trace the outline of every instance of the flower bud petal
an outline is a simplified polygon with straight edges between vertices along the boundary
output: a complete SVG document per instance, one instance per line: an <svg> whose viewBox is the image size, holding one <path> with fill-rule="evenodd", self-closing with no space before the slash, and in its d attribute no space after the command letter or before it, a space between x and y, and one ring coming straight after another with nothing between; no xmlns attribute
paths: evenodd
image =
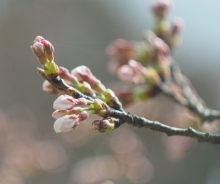
<svg viewBox="0 0 220 184"><path fill-rule="evenodd" d="M39 61L41 65L44 65L47 61L46 57L45 56L45 48L43 44L39 42L35 42L31 47L31 48L36 56L37 56Z"/></svg>
<svg viewBox="0 0 220 184"><path fill-rule="evenodd" d="M65 110L70 109L72 108L74 104L73 103L75 99L72 97L68 95L62 95L60 96L55 100L53 104L53 108L57 110Z"/></svg>
<svg viewBox="0 0 220 184"><path fill-rule="evenodd" d="M120 68L117 73L120 80L123 80L121 81L129 83L131 82L134 75L134 73L130 66L126 65L125 65L121 67Z"/></svg>
<svg viewBox="0 0 220 184"><path fill-rule="evenodd" d="M161 18L163 18L168 15L169 11L170 10L172 6L172 2L168 0L159 0L159 1L153 4L152 6L152 10L155 16Z"/></svg>
<svg viewBox="0 0 220 184"><path fill-rule="evenodd" d="M68 132L72 130L74 128L79 124L79 122L77 118L77 115L66 115L56 120L54 124L54 129L57 133L60 132Z"/></svg>
<svg viewBox="0 0 220 184"><path fill-rule="evenodd" d="M39 43L43 42L41 41L45 39L41 36L37 36L34 41L34 43L37 42L41 42Z"/></svg>
<svg viewBox="0 0 220 184"><path fill-rule="evenodd" d="M78 116L78 118L79 122L83 121L89 117L89 113L86 111L81 112Z"/></svg>
<svg viewBox="0 0 220 184"><path fill-rule="evenodd" d="M85 77L88 77L92 74L88 67L82 65L80 66L79 66L75 68L71 71L71 74L76 77L77 77L78 80L82 82L83 81L85 80Z"/></svg>
<svg viewBox="0 0 220 184"><path fill-rule="evenodd" d="M97 130L101 133L107 132L111 132L114 131L115 127L115 126L114 122L110 122L113 120L113 121L116 119L105 119L103 120L95 120L92 124L92 128L93 130Z"/></svg>
<svg viewBox="0 0 220 184"><path fill-rule="evenodd" d="M101 83L101 81L96 78L92 73L88 67L81 65L83 66L79 66L75 68L71 71L71 74L76 77L77 77L77 79L81 82L85 81L85 82L89 83L92 88L93 89L99 92L101 92L105 90L105 86Z"/></svg>
<svg viewBox="0 0 220 184"><path fill-rule="evenodd" d="M53 118L57 119L64 116L68 114L68 110L57 110L53 112L52 115Z"/></svg>

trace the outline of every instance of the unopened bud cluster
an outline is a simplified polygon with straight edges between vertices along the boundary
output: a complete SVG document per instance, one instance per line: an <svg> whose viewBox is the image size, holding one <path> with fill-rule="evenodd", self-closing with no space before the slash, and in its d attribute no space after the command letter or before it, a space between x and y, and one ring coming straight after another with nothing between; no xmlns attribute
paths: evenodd
<svg viewBox="0 0 220 184"><path fill-rule="evenodd" d="M47 75L58 75L59 71L59 70L55 63L54 62L54 54L53 56L54 49L53 45L48 41L43 38L44 37L38 36L37 36L34 41L33 46L32 44L31 48L36 56L37 56L40 63L43 67L44 69L44 73Z"/></svg>
<svg viewBox="0 0 220 184"><path fill-rule="evenodd" d="M161 84L170 81L171 69L171 65L170 48L176 46L183 24L181 19L177 18L173 20L173 24L169 25L166 19L173 4L168 0L159 0L152 5L152 11L154 15L156 20L156 24L155 33L151 31L146 31L144 34L144 40L140 42L136 42L119 39L112 43L107 49L107 54L111 57L108 67L111 72L118 75L119 79L123 82L131 86L125 90L121 89L118 93L118 96L121 101L123 101L123 104L128 104L134 101L139 100L145 100L152 97L156 96L160 92L159 87Z"/></svg>
<svg viewBox="0 0 220 184"><path fill-rule="evenodd" d="M56 132L68 132L75 128L75 127L79 125L80 122L86 120L88 117L90 112L98 115L102 117L106 117L108 114L108 108L107 106L102 100L96 99L94 101L90 101L84 98L80 98L76 99L68 95L60 95L54 102L53 107L55 110L52 114L52 115L56 120L54 124L54 128ZM115 119L109 118L110 119L100 120L96 120L96 123L92 125L92 129L97 130L101 132L113 131L115 126L114 123ZM99 128L97 128L98 124L97 123L98 121L102 122L99 126Z"/></svg>
<svg viewBox="0 0 220 184"><path fill-rule="evenodd" d="M175 18L170 22L166 20L170 11L171 7L172 9L172 5L171 1L167 0L159 0L153 4L151 8L155 18L156 23L155 30L156 35L161 38L171 47L175 47L179 45L180 43L180 33L183 28L183 21L181 18L177 17Z"/></svg>
<svg viewBox="0 0 220 184"><path fill-rule="evenodd" d="M102 117L103 119L94 121L92 125L93 129L102 132L112 131L121 124L122 120L117 118L109 117L110 109L115 110L124 111L120 103L128 104L135 101L142 100L146 100L155 96L161 92L160 88L161 84L170 81L171 65L170 48L176 45L176 40L179 36L182 23L180 19L175 19L172 25L168 26L166 19L172 4L167 0L160 0L152 6L153 13L156 19L156 24L155 33L149 31L145 32L143 41L139 42L133 42L119 39L112 43L107 49L107 53L111 58L108 67L110 72L118 75L121 81L129 85L127 89L121 89L116 96L114 92L103 85L100 80L94 76L88 67L82 65L74 68L70 71L64 67L57 65L54 61L54 48L51 43L40 36L36 37L31 48L38 59L43 68L37 70L46 80L43 84L43 90L51 94L57 94L61 95L55 101L53 106L55 110L52 115L56 120L54 124L54 128L56 132L67 132L75 128L82 121L88 118L90 112Z"/></svg>
<svg viewBox="0 0 220 184"><path fill-rule="evenodd" d="M51 94L57 94L61 95L54 101L53 108L56 110L51 114L56 120L54 124L54 128L56 132L69 132L77 126L83 121L87 119L90 113L96 114L104 118L108 117L109 112L109 108L121 109L121 104L115 94L112 90L106 88L101 82L101 81L94 76L88 67L84 66L79 66L73 69L69 73L69 70L61 66L58 66L54 61L53 53L54 49L52 44L41 36L37 36L34 43L31 47L34 53L37 57L40 63L43 67L43 69L38 69L38 72L48 79L43 84L43 90ZM65 94L65 90L58 88L54 84L49 82L58 77L67 85L71 88L78 90L81 94L86 95L81 97L75 97ZM102 120L105 124L99 129L93 127L94 130L98 130L101 132L113 131L115 126L114 122L118 119L113 120L110 116L109 119ZM106 123L107 122L112 122L110 123Z"/></svg>

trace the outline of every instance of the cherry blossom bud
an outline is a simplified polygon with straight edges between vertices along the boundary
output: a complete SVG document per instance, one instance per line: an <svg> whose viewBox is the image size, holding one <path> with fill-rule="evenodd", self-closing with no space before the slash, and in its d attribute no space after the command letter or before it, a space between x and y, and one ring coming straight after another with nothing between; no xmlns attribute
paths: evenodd
<svg viewBox="0 0 220 184"><path fill-rule="evenodd" d="M84 98L80 98L76 99L68 95L62 95L60 96L54 101L53 108L57 110L68 110L74 107L74 106L85 105L87 104L87 100Z"/></svg>
<svg viewBox="0 0 220 184"><path fill-rule="evenodd" d="M172 23L171 32L172 35L179 35L181 31L183 28L184 24L182 18L178 17L176 17L173 21Z"/></svg>
<svg viewBox="0 0 220 184"><path fill-rule="evenodd" d="M79 124L78 116L76 115L66 115L56 120L54 124L54 129L57 133L60 132L68 132L72 130L74 128Z"/></svg>
<svg viewBox="0 0 220 184"><path fill-rule="evenodd" d="M80 82L87 81L89 77L93 76L92 75L92 74L89 68L83 65L82 65L80 66L79 66L75 68L71 71L71 74L76 77L77 77ZM85 80L86 78L87 80Z"/></svg>
<svg viewBox="0 0 220 184"><path fill-rule="evenodd" d="M57 119L63 116L68 115L75 114L79 114L85 110L84 108L78 107L74 107L70 110L55 110L52 114L52 118L53 116L56 120Z"/></svg>
<svg viewBox="0 0 220 184"><path fill-rule="evenodd" d="M43 65L44 69L44 73L46 76L53 75L57 76L59 73L59 69L57 65L55 64L53 60L54 60L53 53L54 49L52 44L48 41L43 38L44 37L38 36L37 36L34 41L34 43L31 47L33 51L38 58L39 62Z"/></svg>
<svg viewBox="0 0 220 184"><path fill-rule="evenodd" d="M123 66L119 69L117 73L120 80L122 80L124 82L128 83L132 83L136 84L137 83L142 82L144 81L140 81L135 79L135 80L134 82L134 77L135 73L134 72L128 65L125 65Z"/></svg>
<svg viewBox="0 0 220 184"><path fill-rule="evenodd" d="M45 48L43 44L38 42L35 42L31 47L31 48L36 56L37 56L39 61L41 65L43 65L47 62L44 52L45 54Z"/></svg>
<svg viewBox="0 0 220 184"><path fill-rule="evenodd" d="M159 1L153 4L152 6L152 10L155 16L159 18L164 18L168 15L170 8L171 10L172 5L171 1L167 0L159 0Z"/></svg>
<svg viewBox="0 0 220 184"><path fill-rule="evenodd" d="M46 40L41 36L37 36L34 41L34 45L36 43L42 43L40 44L44 45L44 51L48 60L50 61L54 59L53 55L54 49L53 45L47 40Z"/></svg>
<svg viewBox="0 0 220 184"><path fill-rule="evenodd" d="M141 84L145 82L143 74L145 73L146 69L139 63L133 60L130 60L128 64L129 65L125 65L120 68L117 73L118 73L118 77L124 82L132 84Z"/></svg>
<svg viewBox="0 0 220 184"><path fill-rule="evenodd" d="M73 114L74 115L66 115L62 117L61 117L55 121L54 125L54 129L57 133L60 132L68 132L75 128L80 122L88 118L88 113L85 111L83 111L83 112L77 115Z"/></svg>
<svg viewBox="0 0 220 184"><path fill-rule="evenodd" d="M75 68L71 71L71 74L76 77L77 77L77 79L81 82L85 81L86 82L90 84L92 88L100 92L104 91L105 90L105 86L94 76L88 67L81 65L83 66L79 66Z"/></svg>
<svg viewBox="0 0 220 184"><path fill-rule="evenodd" d="M50 61L53 60L54 60L54 54L53 56L54 49L53 45L48 41L44 39L45 40L42 40L43 45L44 43L46 55L47 57Z"/></svg>
<svg viewBox="0 0 220 184"><path fill-rule="evenodd" d="M163 40L159 38L155 38L154 40L153 38L152 46L151 57L150 55L151 62L156 63L161 62L165 63L169 65L170 63L170 51L169 47Z"/></svg>
<svg viewBox="0 0 220 184"><path fill-rule="evenodd" d="M79 122L86 120L89 116L88 112L86 111L81 112L79 115L78 113L78 118Z"/></svg>
<svg viewBox="0 0 220 184"><path fill-rule="evenodd" d="M170 47L175 47L180 45L181 43L181 41L180 34L183 29L184 26L183 21L181 18L178 17L174 19L171 26L170 31L169 40L168 40L169 42L168 43Z"/></svg>
<svg viewBox="0 0 220 184"><path fill-rule="evenodd" d="M69 110L57 110L53 112L52 115L53 118L57 119L69 114Z"/></svg>
<svg viewBox="0 0 220 184"><path fill-rule="evenodd" d="M45 39L41 36L37 36L34 41L34 43L37 42L43 42L41 41Z"/></svg>
<svg viewBox="0 0 220 184"><path fill-rule="evenodd" d="M129 59L133 58L134 52L133 48L133 44L131 42L121 39L117 39L119 40L116 40L111 44L107 47L106 51L109 56L114 57L121 58L125 58Z"/></svg>
<svg viewBox="0 0 220 184"><path fill-rule="evenodd" d="M68 69L64 67L60 66L59 67L59 76L63 79L67 81L73 83L71 84L76 84L76 85L80 82L78 80L75 76L71 75Z"/></svg>
<svg viewBox="0 0 220 184"><path fill-rule="evenodd" d="M141 74L145 73L146 70L144 66L143 68L143 65L140 63L134 60L129 60L128 65L137 73L141 73Z"/></svg>
<svg viewBox="0 0 220 184"><path fill-rule="evenodd" d="M109 72L113 74L115 74L120 67L126 64L127 64L130 59L134 59L135 57L135 52L134 43L121 39L117 39L119 40L116 40L111 44L107 47L106 51L108 55L112 57L113 58L109 61L108 68Z"/></svg>
<svg viewBox="0 0 220 184"><path fill-rule="evenodd" d="M115 127L115 124L111 122L107 119L103 119L105 120L95 120L92 124L92 128L93 130L97 130L101 133L107 132L111 132L114 131Z"/></svg>

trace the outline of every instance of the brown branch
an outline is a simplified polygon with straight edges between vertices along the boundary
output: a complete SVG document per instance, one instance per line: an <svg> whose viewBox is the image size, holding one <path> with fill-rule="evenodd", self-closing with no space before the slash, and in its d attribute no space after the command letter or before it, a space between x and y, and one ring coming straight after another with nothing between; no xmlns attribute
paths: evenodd
<svg viewBox="0 0 220 184"><path fill-rule="evenodd" d="M162 132L168 135L169 136L181 136L190 137L198 140L198 142L206 142L216 144L220 144L220 134L212 134L208 133L200 132L190 127L186 129L178 128L169 126L156 121L152 121L147 119L143 117L139 117L135 115L129 113L125 113L118 111L111 111L109 114L110 116L120 118L130 125L140 128L148 128L154 131Z"/></svg>
<svg viewBox="0 0 220 184"><path fill-rule="evenodd" d="M192 91L192 88L190 83L186 80L184 75L181 72L179 68L174 63L174 59L170 68L171 70L172 78L178 86L182 91L184 96L184 98L179 98L170 86L165 83L160 83L159 87L163 94L164 94L172 99L181 105L185 107L193 112L200 118L202 122L206 122L204 121L210 122L217 119L220 119L220 111L215 110L207 107L203 100L199 97L195 90Z"/></svg>
<svg viewBox="0 0 220 184"><path fill-rule="evenodd" d="M122 109L123 110L118 110L111 107L108 107L108 116L116 118L120 119L119 120L115 126L115 128L117 128L125 122L133 126L140 128L148 128L152 130L165 133L169 136L175 136L173 135L189 137L197 139L200 142L207 142L215 144L220 144L220 134L213 134L205 133L197 131L190 127L186 129L183 129L169 126L156 121L152 121L142 117L139 117L135 115L128 113L127 113ZM38 71L41 75L41 76L47 80L55 87L59 90L65 92L66 94L71 96L75 98L85 98L91 101L95 99L91 97L81 93L81 92L72 87L65 83L65 81L58 76L54 75L52 75L46 76L43 71L38 69ZM177 99L171 92L167 90L167 94L172 97ZM218 115L214 113L215 117ZM212 118L212 116L209 117ZM186 104L181 104L184 105Z"/></svg>

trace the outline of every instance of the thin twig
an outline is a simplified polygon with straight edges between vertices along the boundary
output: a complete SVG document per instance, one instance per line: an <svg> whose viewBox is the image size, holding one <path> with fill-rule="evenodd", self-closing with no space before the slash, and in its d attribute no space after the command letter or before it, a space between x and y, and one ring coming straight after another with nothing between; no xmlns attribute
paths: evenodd
<svg viewBox="0 0 220 184"><path fill-rule="evenodd" d="M173 136L175 135L189 137L197 139L200 142L207 142L215 144L220 144L220 134L212 134L200 132L190 127L186 129L183 129L169 126L156 121L152 121L142 117L139 117L135 115L128 113L127 113L123 110L119 110L109 107L108 108L108 116L117 118L120 120L116 127L117 128L125 122L133 126L140 128L148 128L152 130L165 133L169 136ZM37 71L41 74L42 78L43 77L50 82L53 86L71 96L75 98L85 98L91 101L95 100L91 97L83 94L79 91L65 83L65 81L63 80L58 76L53 75L47 76L40 70ZM167 90L167 94L172 97L176 98L172 93ZM220 114L217 114L217 110L214 117L215 117L219 116L219 118L220 118ZM209 117L212 118L212 116Z"/></svg>
<svg viewBox="0 0 220 184"><path fill-rule="evenodd" d="M198 142L207 142L215 144L220 144L220 134L212 134L208 133L200 132L190 127L186 129L178 128L169 126L156 121L152 121L147 119L143 117L139 117L135 115L129 113L125 113L118 111L112 111L111 113L110 111L110 116L115 117L119 117L127 123L133 126L140 128L148 128L154 131L162 132L168 135L169 136L181 136L190 137L198 140Z"/></svg>

